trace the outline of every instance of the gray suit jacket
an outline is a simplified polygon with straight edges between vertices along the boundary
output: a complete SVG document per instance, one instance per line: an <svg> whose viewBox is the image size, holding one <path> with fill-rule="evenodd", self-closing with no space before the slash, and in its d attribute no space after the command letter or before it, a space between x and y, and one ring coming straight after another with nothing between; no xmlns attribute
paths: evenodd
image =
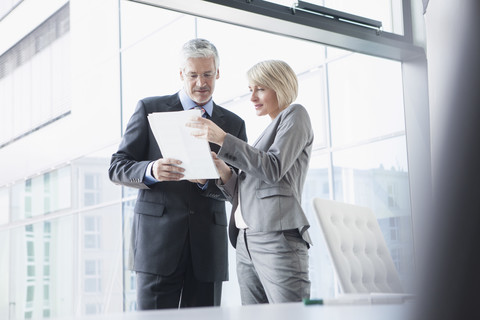
<svg viewBox="0 0 480 320"><path fill-rule="evenodd" d="M114 183L139 189L134 214L131 237L130 266L132 270L154 274L169 275L175 270L179 262L185 243L189 240L195 276L201 281L223 281L228 279L228 263L227 222L225 208L225 196L217 187L214 180L210 181L206 190L201 190L196 184L185 180L173 182L161 182L148 186L143 183L144 175L148 163L163 156L157 144L149 125L147 118L148 114L155 112L183 111L178 94L168 96L146 98L139 101L136 109L129 122L117 152L112 155L109 176ZM215 104L211 119L225 131L242 140L246 140L245 123L239 116ZM212 151L218 152L219 145L210 144Z"/></svg>
<svg viewBox="0 0 480 320"><path fill-rule="evenodd" d="M239 176L234 172L232 178L223 185L218 183L219 187L233 204L229 229L229 235L231 243L235 248L238 230L235 226L233 215L238 205L238 192L240 196L242 215L249 228L256 231L277 231L293 229L298 229L306 241L311 243L308 233L309 223L301 206L301 195L308 169L313 140L313 132L309 116L305 108L298 104L294 104L282 111L268 126L252 146L228 133L218 154L219 158L241 170Z"/></svg>

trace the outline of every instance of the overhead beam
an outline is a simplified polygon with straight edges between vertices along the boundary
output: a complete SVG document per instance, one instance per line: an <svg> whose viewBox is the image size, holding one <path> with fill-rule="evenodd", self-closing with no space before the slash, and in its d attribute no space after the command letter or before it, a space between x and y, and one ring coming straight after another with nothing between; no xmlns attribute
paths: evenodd
<svg viewBox="0 0 480 320"><path fill-rule="evenodd" d="M407 37L391 33L383 32L373 29L300 11L293 14L291 8L273 3L264 1L228 0L191 0L187 1L169 0L129 0L135 2L142 3L200 17L254 29L320 43L330 46L374 56L401 61L408 61L425 55L424 49L413 45Z"/></svg>

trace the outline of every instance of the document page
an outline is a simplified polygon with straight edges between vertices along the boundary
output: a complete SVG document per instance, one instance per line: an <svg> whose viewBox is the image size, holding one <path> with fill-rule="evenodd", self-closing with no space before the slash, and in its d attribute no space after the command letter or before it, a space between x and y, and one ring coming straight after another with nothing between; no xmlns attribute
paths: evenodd
<svg viewBox="0 0 480 320"><path fill-rule="evenodd" d="M201 116L201 111L193 109L192 110L169 112L163 112L153 113L148 115L148 120L153 133L164 158L171 158L183 161L181 166L185 169L183 180L200 179L214 179L219 177L218 173L215 166L207 140L197 138L191 135L191 132L198 129L186 127L186 123L191 121L191 118L195 116Z"/></svg>

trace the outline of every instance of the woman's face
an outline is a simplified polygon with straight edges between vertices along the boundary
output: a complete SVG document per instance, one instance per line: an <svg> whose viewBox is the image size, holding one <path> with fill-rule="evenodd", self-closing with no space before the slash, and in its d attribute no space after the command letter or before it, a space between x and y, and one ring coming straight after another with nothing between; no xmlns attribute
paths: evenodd
<svg viewBox="0 0 480 320"><path fill-rule="evenodd" d="M279 114L281 110L280 110L277 98L276 92L273 90L260 85L250 84L249 89L251 93L251 97L250 99L254 105L256 112L257 116L269 115L272 120Z"/></svg>

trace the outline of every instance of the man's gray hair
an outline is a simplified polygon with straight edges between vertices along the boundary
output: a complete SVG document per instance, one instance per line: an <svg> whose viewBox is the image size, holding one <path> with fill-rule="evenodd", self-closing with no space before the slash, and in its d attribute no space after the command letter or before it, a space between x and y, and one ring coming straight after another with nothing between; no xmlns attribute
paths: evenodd
<svg viewBox="0 0 480 320"><path fill-rule="evenodd" d="M186 61L190 58L203 58L214 57L215 67L217 71L220 63L219 58L218 52L216 48L212 43L207 40L199 38L197 38L189 41L184 44L181 51L180 67L183 69L186 65Z"/></svg>

